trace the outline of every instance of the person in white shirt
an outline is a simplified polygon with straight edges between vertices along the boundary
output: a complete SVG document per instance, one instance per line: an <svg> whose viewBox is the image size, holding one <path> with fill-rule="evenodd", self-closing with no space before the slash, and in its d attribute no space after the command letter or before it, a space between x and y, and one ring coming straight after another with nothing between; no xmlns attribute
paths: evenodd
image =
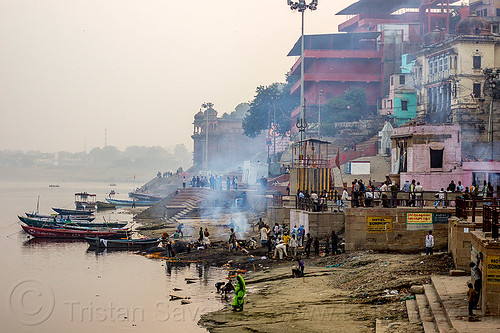
<svg viewBox="0 0 500 333"><path fill-rule="evenodd" d="M292 234L292 237L289 242L290 251L294 257L297 255L297 251L298 243L296 239L296 235L294 234Z"/></svg>
<svg viewBox="0 0 500 333"><path fill-rule="evenodd" d="M419 181L417 184L415 188L415 195L417 207L423 207L424 202L423 201L423 188Z"/></svg>
<svg viewBox="0 0 500 333"><path fill-rule="evenodd" d="M429 232L426 236L425 241L426 251L426 255L432 255L433 253L434 242L434 238L432 234L432 230L429 230Z"/></svg>

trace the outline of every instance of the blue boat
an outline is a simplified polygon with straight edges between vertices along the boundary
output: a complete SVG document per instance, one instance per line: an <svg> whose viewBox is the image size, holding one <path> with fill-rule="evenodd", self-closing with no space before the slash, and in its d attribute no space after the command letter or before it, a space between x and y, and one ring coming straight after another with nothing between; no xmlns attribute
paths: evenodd
<svg viewBox="0 0 500 333"><path fill-rule="evenodd" d="M113 204L117 206L125 206L130 207L134 206L139 207L151 206L155 204L157 201L151 201L131 200L124 200L112 199L106 198L106 201L111 204Z"/></svg>

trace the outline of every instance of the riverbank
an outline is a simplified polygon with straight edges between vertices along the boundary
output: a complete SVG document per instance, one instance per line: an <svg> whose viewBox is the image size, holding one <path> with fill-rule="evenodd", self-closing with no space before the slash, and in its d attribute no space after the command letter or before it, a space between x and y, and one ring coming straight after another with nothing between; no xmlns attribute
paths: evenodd
<svg viewBox="0 0 500 333"><path fill-rule="evenodd" d="M334 256L305 258L305 278L291 278L291 267L295 262L291 260L273 260L261 266L258 259L255 271L251 269L244 276L248 288L244 312L232 312L229 304L222 310L203 315L199 323L213 333L242 331L263 332L330 332L334 331L357 332L373 332L377 324L384 328L389 332L421 332L421 325L409 324L404 301L412 296L408 291L411 285L429 283L431 274L447 274L452 265L449 254L437 254L432 256L389 254L366 252L359 252Z"/></svg>

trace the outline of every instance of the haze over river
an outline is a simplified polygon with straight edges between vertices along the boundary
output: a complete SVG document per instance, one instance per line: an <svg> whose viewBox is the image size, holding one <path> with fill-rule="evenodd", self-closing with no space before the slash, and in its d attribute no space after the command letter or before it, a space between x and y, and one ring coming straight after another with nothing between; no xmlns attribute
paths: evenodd
<svg viewBox="0 0 500 333"><path fill-rule="evenodd" d="M144 332L205 332L196 324L201 314L219 309L223 305L215 293L214 282L224 280L227 275L225 270L191 263L183 267L168 267L164 261L150 259L128 252L98 253L89 250L86 241L64 241L33 239L22 230L17 216L36 210L37 199L40 195L40 214L52 213L51 207L74 208L74 193L82 191L97 194L97 200L103 200L111 189L119 193L114 197L125 199L135 185L130 183L117 183L115 187L105 183L62 182L59 188L49 188L48 182L26 182L0 179L0 255L1 259L0 280L0 332L119 332L123 331ZM132 221L131 215L123 211L110 211L97 214L96 222L103 222L103 215L107 221ZM191 297L191 304L181 305L179 301L168 301L171 293ZM184 277L197 277L197 283L186 284ZM174 292L173 287L183 290Z"/></svg>

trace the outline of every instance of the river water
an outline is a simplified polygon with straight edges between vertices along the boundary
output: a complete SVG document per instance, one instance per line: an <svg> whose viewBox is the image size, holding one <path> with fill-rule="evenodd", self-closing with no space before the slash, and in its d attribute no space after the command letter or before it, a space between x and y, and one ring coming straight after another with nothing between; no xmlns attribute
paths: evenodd
<svg viewBox="0 0 500 333"><path fill-rule="evenodd" d="M116 198L126 198L127 194L134 186L130 183L118 183L112 187L107 183L88 183L68 182L60 183L60 188L49 188L48 182L26 182L10 180L0 180L0 255L1 259L0 282L0 332L119 332L123 331L144 332L206 332L197 323L201 314L219 309L224 305L214 292L214 282L223 281L227 274L224 270L192 263L183 267L166 265L165 261L150 259L128 252L97 253L88 250L87 242L33 239L23 232L16 216L35 210L39 196L39 211L44 214L51 212L51 207L74 208L74 193L84 191L97 194L97 200L103 200L112 188L117 192ZM104 217L108 221L132 221L131 216L122 210L97 214L96 221L102 221ZM191 297L191 304L181 305L180 301L169 301L169 294ZM196 278L196 283L186 284L185 277ZM180 288L183 290L174 292L172 288Z"/></svg>

